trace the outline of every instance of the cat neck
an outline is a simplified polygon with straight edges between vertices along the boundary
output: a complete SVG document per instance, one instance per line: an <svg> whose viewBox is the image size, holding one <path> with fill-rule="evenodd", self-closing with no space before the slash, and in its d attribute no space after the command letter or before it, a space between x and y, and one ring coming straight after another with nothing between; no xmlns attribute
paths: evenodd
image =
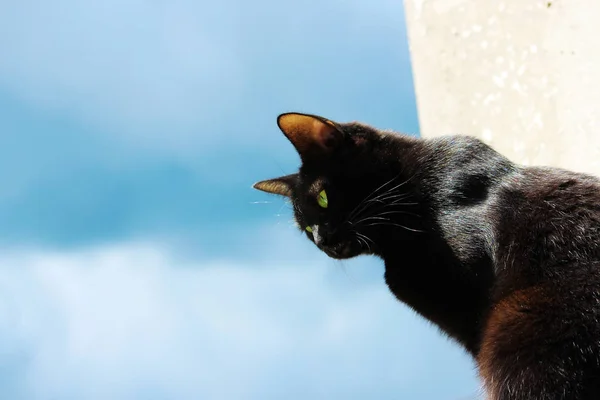
<svg viewBox="0 0 600 400"><path fill-rule="evenodd" d="M398 299L435 324L448 335L460 343L472 354L476 354L479 348L480 332L489 308L489 293L493 283L493 270L491 260L484 257L472 260L468 265L456 258L448 245L438 238L433 237L421 238L417 240L406 239L404 243L383 244L380 257L385 261L385 280L390 289ZM399 255L399 248L403 249Z"/></svg>
<svg viewBox="0 0 600 400"><path fill-rule="evenodd" d="M411 180L411 191L418 206L414 211L420 216L412 221L398 218L396 227L389 226L378 237L378 255L384 260L386 268L385 276L386 282L395 296L426 318L437 325L447 334L459 342L472 354L476 354L479 348L480 334L490 306L490 295L495 277L492 246L493 221L490 216L495 202L494 192L506 177L516 168L506 159L484 144L470 137L449 137L428 141L422 140L418 146L413 147L410 158L401 153L395 154L399 170L409 171ZM411 232L399 225L416 229Z"/></svg>

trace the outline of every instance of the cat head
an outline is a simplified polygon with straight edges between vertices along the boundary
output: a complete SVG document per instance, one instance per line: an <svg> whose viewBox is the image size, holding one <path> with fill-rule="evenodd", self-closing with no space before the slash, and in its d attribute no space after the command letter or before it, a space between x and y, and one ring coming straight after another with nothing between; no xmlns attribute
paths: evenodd
<svg viewBox="0 0 600 400"><path fill-rule="evenodd" d="M397 223L393 214L399 210L398 206L408 193L403 194L402 175L391 155L396 144L394 136L359 123L337 123L319 116L296 113L287 113L279 116L277 122L280 129L293 145L301 158L302 165L297 173L257 182L253 187L259 190L289 198L293 206L295 219L298 225L319 248L332 258L342 259L375 252L379 235Z"/></svg>

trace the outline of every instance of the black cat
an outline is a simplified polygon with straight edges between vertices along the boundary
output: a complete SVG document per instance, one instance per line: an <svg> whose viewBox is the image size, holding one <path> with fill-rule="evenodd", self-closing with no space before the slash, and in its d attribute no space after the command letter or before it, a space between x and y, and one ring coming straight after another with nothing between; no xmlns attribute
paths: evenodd
<svg viewBox="0 0 600 400"><path fill-rule="evenodd" d="M288 197L292 202L296 220L312 241L330 257L340 259L373 253L385 261L385 281L397 298L434 323L463 346L475 359L489 400L600 400L600 179L559 169L518 166L475 138L461 136L421 139L375 129L360 123L336 123L318 116L289 113L279 116L277 124L299 153L302 163L298 173L255 183L255 189Z"/></svg>

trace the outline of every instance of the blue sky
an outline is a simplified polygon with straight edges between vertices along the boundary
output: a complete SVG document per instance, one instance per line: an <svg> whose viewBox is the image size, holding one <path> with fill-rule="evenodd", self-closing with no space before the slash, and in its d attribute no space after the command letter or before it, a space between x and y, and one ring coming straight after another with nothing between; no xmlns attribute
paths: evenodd
<svg viewBox="0 0 600 400"><path fill-rule="evenodd" d="M438 331L392 298L383 282L381 262L367 257L341 263L328 259L292 227L290 210L283 201L250 189L254 181L294 171L300 160L276 126L275 117L285 111L313 112L340 121L361 120L377 126L418 134L418 126L401 1L394 0L352 1L331 0L295 2L225 0L220 2L112 0L97 2L26 0L0 3L0 325L0 399L276 399L365 398L458 399L473 397L479 389L471 361Z"/></svg>

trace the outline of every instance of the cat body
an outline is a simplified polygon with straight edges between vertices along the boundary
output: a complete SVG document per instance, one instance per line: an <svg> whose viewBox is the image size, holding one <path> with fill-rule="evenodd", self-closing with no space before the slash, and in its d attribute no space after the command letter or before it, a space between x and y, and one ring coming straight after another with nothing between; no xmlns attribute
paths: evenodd
<svg viewBox="0 0 600 400"><path fill-rule="evenodd" d="M385 262L385 281L394 295L459 343L475 358L488 400L533 400L600 399L600 180L591 176L553 168L525 167L516 165L477 139L465 136L451 136L433 139L422 139L380 130L358 123L336 123L319 116L290 113L278 117L279 127L296 148L303 162L298 173L257 183L254 188L287 197L292 201L296 221L310 240L331 257L341 259L368 253L379 257Z"/></svg>

